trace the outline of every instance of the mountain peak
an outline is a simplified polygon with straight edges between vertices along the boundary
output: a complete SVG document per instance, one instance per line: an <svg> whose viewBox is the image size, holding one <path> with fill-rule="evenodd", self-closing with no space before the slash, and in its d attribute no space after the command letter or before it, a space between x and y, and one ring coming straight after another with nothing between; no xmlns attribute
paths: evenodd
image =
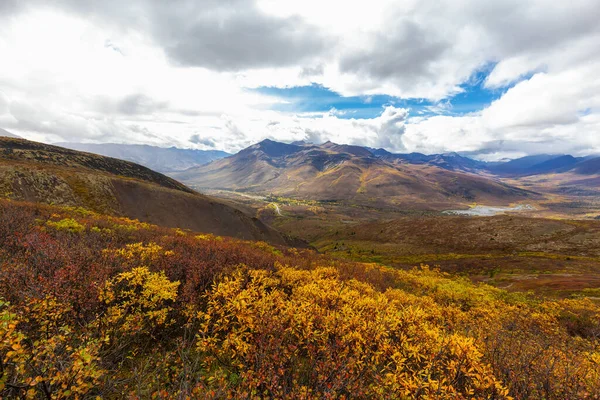
<svg viewBox="0 0 600 400"><path fill-rule="evenodd" d="M258 143L258 145L269 145L279 143L281 142L277 142L268 138L265 139ZM283 144L285 143L280 143Z"/></svg>
<svg viewBox="0 0 600 400"><path fill-rule="evenodd" d="M456 152L447 152L442 154L443 156L448 157L462 158L463 156Z"/></svg>
<svg viewBox="0 0 600 400"><path fill-rule="evenodd" d="M328 141L320 146L320 147L334 152L350 154L355 156L364 157L373 157L373 153L369 149L365 147L354 145L342 144L338 144Z"/></svg>
<svg viewBox="0 0 600 400"><path fill-rule="evenodd" d="M301 146L274 141L270 139L264 139L264 140L255 145L241 151L243 152L259 150L265 154L270 157L280 157L289 155L298 152L304 148Z"/></svg>

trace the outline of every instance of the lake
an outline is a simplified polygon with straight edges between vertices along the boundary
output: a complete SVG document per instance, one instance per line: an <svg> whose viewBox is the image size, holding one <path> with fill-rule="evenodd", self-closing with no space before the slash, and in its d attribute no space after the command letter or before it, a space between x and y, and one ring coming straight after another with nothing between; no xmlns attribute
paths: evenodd
<svg viewBox="0 0 600 400"><path fill-rule="evenodd" d="M512 207L488 206L478 205L466 210L451 210L443 211L443 213L448 214L458 215L475 216L492 216L509 212L529 211L534 210L534 207L528 204L526 205L519 205Z"/></svg>

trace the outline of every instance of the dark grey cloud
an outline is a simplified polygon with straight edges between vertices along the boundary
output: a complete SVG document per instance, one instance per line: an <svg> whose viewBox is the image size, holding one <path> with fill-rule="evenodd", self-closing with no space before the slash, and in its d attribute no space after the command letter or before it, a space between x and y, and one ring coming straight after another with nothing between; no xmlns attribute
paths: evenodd
<svg viewBox="0 0 600 400"><path fill-rule="evenodd" d="M21 4L22 2L18 0L1 0L0 3L0 18L3 16L9 16L17 12L21 9L22 5Z"/></svg>
<svg viewBox="0 0 600 400"><path fill-rule="evenodd" d="M596 0L575 0L569 3L513 0L497 1L463 0L459 1L421 1L411 10L399 6L396 12L391 12L387 22L378 30L365 36L365 42L358 51L351 46L339 58L340 72L357 76L360 83L362 78L369 81L357 84L358 91L379 86L391 85L412 95L415 91L427 94L427 88L442 88L442 94L451 94L475 72L491 62L498 62L515 57L524 56L533 69L543 68L548 59L553 59L561 49L568 51L578 40L598 37L589 44L585 59L600 54L600 7ZM577 63L585 60L572 59L562 63Z"/></svg>
<svg viewBox="0 0 600 400"><path fill-rule="evenodd" d="M300 73L300 77L303 78L311 78L323 75L325 70L325 68L323 64L319 64L315 66L309 66L303 67Z"/></svg>
<svg viewBox="0 0 600 400"><path fill-rule="evenodd" d="M280 17L270 15L262 11L253 0L114 0L54 0L51 4L42 0L32 0L28 3L9 0L13 6L7 6L7 12L17 12L33 5L58 7L84 16L98 22L109 24L118 29L143 31L160 46L174 63L186 66L204 67L222 71L237 71L254 68L296 65L321 54L332 45L331 39L322 34L320 30L296 16Z"/></svg>
<svg viewBox="0 0 600 400"><path fill-rule="evenodd" d="M223 1L210 8L205 8L204 4L195 3L195 7L184 9L171 8L163 9L154 24L154 33L157 39L164 47L167 54L174 60L184 65L200 66L221 70L240 70L251 68L295 65L321 53L329 43L319 34L317 29L305 23L298 17L279 18L263 14L251 1ZM196 16L189 20L189 14Z"/></svg>
<svg viewBox="0 0 600 400"><path fill-rule="evenodd" d="M344 73L351 73L381 80L393 80L400 83L405 87L419 83L418 79L434 79L437 72L433 67L434 63L439 60L452 45L451 38L437 37L433 35L425 28L410 20L399 20L391 31L375 33L371 39L372 45L363 51L349 53L340 59L340 70Z"/></svg>
<svg viewBox="0 0 600 400"><path fill-rule="evenodd" d="M198 134L193 134L189 139L190 142L196 144L203 145L208 147L212 147L214 148L217 144L215 140L211 138L206 137L202 137Z"/></svg>
<svg viewBox="0 0 600 400"><path fill-rule="evenodd" d="M494 44L497 52L503 55L512 55L525 52L543 52L549 49L554 49L578 37L586 36L594 32L600 32L600 6L597 1L581 0L574 0L563 3L558 2L545 8L543 3L535 1L505 0L507 1L470 1L465 17L481 26Z"/></svg>
<svg viewBox="0 0 600 400"><path fill-rule="evenodd" d="M144 115L151 114L157 111L163 110L168 108L168 102L157 101L143 94L134 94L129 96L128 96L122 100L117 104L117 111L123 114L130 115Z"/></svg>
<svg viewBox="0 0 600 400"><path fill-rule="evenodd" d="M156 112L170 109L169 108L169 103L165 101L159 101L141 93L134 93L118 100L111 99L104 97L100 97L95 100L96 111L105 114L118 114L130 116L145 115L150 115Z"/></svg>

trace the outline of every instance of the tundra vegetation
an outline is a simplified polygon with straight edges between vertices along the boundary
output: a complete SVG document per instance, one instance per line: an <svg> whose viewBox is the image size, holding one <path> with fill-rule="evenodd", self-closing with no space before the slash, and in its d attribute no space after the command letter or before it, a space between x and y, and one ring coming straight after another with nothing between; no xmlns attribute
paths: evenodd
<svg viewBox="0 0 600 400"><path fill-rule="evenodd" d="M1 398L55 399L78 398L250 398L537 399L600 398L600 307L588 299L548 299L522 293L513 293L423 266L404 270L334 258L305 249L296 249L159 227L134 220L102 215L82 209L0 200L0 394Z"/></svg>

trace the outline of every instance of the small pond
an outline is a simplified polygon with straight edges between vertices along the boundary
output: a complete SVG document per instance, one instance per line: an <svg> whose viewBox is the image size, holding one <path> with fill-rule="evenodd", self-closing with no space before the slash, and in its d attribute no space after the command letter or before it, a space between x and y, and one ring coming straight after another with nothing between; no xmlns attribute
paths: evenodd
<svg viewBox="0 0 600 400"><path fill-rule="evenodd" d="M447 210L442 213L449 214L457 215L476 216L492 216L509 212L529 211L534 210L534 207L528 204L524 205L519 205L512 207L490 206L477 205L469 209L463 210Z"/></svg>

